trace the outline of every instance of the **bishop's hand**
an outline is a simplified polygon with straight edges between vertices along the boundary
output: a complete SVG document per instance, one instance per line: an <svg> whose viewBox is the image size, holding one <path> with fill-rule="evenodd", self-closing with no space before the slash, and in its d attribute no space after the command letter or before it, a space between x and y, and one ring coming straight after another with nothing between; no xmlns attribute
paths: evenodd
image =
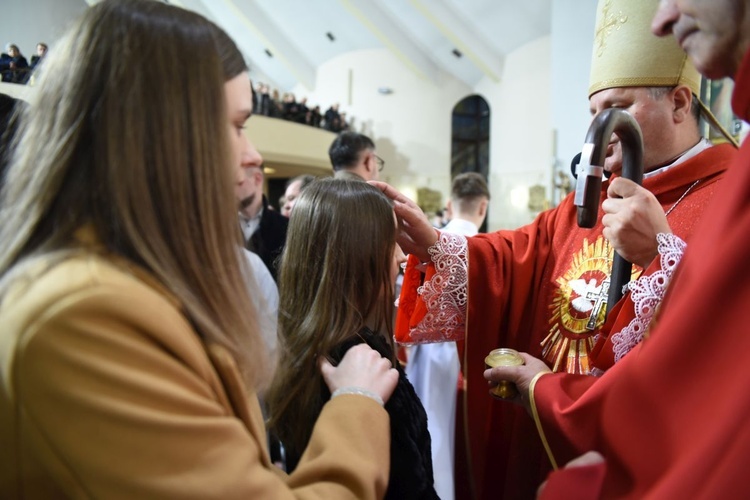
<svg viewBox="0 0 750 500"><path fill-rule="evenodd" d="M645 269L658 254L658 245L656 237L657 233L672 233L661 205L656 198L654 194L630 180L622 178L616 178L610 183L607 193L608 198L602 203L602 208L605 214L601 221L604 227L602 234L623 258Z"/></svg>
<svg viewBox="0 0 750 500"><path fill-rule="evenodd" d="M437 241L438 233L433 227L422 210L416 204L390 185L376 181L368 182L379 189L394 202L394 211L398 219L399 233L397 237L397 241L405 253L414 255L424 263L431 260L427 249Z"/></svg>
<svg viewBox="0 0 750 500"><path fill-rule="evenodd" d="M510 381L514 383L518 390L518 396L508 401L524 406L530 413L529 388L532 381L539 373L551 373L551 371L545 362L526 353L520 352L519 355L524 359L525 365L509 366L498 366L484 371L484 378L488 380L491 388L497 386L500 381Z"/></svg>

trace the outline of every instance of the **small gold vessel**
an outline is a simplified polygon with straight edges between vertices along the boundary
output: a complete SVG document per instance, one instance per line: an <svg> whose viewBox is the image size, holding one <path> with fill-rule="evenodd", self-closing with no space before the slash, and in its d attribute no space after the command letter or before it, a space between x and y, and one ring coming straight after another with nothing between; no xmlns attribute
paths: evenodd
<svg viewBox="0 0 750 500"><path fill-rule="evenodd" d="M524 360L516 350L507 348L500 348L492 351L485 357L485 364L487 368L492 368L500 366L518 366L524 364ZM492 395L501 399L513 399L518 393L515 384L509 381L500 381L497 386L489 391Z"/></svg>

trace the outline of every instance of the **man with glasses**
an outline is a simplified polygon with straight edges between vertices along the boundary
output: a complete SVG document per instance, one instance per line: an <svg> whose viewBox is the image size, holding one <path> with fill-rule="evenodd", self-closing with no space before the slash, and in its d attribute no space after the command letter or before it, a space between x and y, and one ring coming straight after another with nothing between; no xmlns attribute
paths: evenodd
<svg viewBox="0 0 750 500"><path fill-rule="evenodd" d="M333 177L367 181L379 179L379 172L383 169L385 162L375 152L375 145L370 138L362 134L347 131L339 134L329 148L329 156L335 173Z"/></svg>

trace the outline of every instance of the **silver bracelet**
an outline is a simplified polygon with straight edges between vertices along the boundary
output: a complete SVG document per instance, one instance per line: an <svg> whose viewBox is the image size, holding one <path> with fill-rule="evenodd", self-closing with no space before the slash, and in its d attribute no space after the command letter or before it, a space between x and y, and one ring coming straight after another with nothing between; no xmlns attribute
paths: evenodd
<svg viewBox="0 0 750 500"><path fill-rule="evenodd" d="M384 401L380 396L373 392L363 388L354 386L349 386L336 389L331 395L331 399L341 395L348 394L365 396L376 401L379 405L384 406Z"/></svg>

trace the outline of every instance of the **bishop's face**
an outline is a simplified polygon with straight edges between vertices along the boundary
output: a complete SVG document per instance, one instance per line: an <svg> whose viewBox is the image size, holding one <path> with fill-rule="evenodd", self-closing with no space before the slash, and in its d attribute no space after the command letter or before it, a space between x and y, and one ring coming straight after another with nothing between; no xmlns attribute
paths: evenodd
<svg viewBox="0 0 750 500"><path fill-rule="evenodd" d="M655 97L648 88L640 87L625 87L601 90L590 97L590 109L592 116L610 108L618 108L629 112L638 123L642 131L644 151L643 161L645 171L649 171L673 158L675 153L671 149L673 134L676 133L673 118L670 95ZM604 166L605 170L614 173L619 174L622 168L622 147L619 138L613 134L610 139Z"/></svg>

